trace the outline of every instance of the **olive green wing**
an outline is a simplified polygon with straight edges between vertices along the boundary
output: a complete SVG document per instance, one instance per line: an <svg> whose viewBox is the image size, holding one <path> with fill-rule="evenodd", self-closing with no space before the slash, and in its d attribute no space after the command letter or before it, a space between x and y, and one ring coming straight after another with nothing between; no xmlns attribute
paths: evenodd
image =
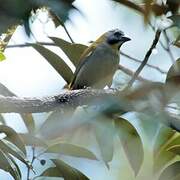
<svg viewBox="0 0 180 180"><path fill-rule="evenodd" d="M92 55L92 54L95 50L96 49L96 45L94 44L93 44L85 50L80 58L80 61L77 67L76 68L73 78L69 86L70 89L73 89L74 88L74 84L76 80L77 75L79 72L82 66L87 62L89 58L88 57Z"/></svg>

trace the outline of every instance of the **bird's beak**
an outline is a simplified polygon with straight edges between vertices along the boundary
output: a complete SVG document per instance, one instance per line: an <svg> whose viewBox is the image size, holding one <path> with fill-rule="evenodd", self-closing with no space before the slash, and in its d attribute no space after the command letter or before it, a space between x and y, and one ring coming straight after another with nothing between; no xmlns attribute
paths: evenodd
<svg viewBox="0 0 180 180"><path fill-rule="evenodd" d="M129 37L123 36L122 38L121 36L121 41L126 42L126 41L130 41L131 39Z"/></svg>

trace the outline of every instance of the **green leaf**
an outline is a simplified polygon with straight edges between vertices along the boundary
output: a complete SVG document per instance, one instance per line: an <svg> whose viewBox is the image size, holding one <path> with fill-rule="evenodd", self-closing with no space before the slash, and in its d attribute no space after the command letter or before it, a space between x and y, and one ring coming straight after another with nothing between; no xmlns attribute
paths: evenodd
<svg viewBox="0 0 180 180"><path fill-rule="evenodd" d="M51 51L48 49L38 44L35 44L31 46L34 48L45 58L62 77L68 84L70 83L73 76L73 72L72 71L69 67L64 61L63 59L56 54Z"/></svg>
<svg viewBox="0 0 180 180"><path fill-rule="evenodd" d="M174 153L177 155L180 155L180 144L172 146L171 147L166 150Z"/></svg>
<svg viewBox="0 0 180 180"><path fill-rule="evenodd" d="M0 125L0 133L5 133L7 135L6 140L7 140L11 142L15 145L26 155L26 151L25 146L22 140L18 134L19 133L16 133L13 129L9 127L4 125Z"/></svg>
<svg viewBox="0 0 180 180"><path fill-rule="evenodd" d="M63 177L62 173L61 173L57 167L51 167L47 169L39 176L55 177Z"/></svg>
<svg viewBox="0 0 180 180"><path fill-rule="evenodd" d="M89 178L87 177L82 173L78 170L70 166L64 162L58 159L52 159L53 162L56 166L64 179L65 180L89 180Z"/></svg>
<svg viewBox="0 0 180 180"><path fill-rule="evenodd" d="M176 138L176 132L171 130L172 129L167 128L163 126L160 129L155 142L154 149L154 173L158 173L163 167L171 161L173 160L173 159L176 155L173 153L169 151L166 150L170 147L171 147L170 145Z"/></svg>
<svg viewBox="0 0 180 180"><path fill-rule="evenodd" d="M90 151L87 149L76 145L65 143L60 143L53 145L47 148L46 153L57 153L65 155L78 157L82 158L86 158L94 160L97 160L96 156Z"/></svg>
<svg viewBox="0 0 180 180"><path fill-rule="evenodd" d="M51 40L53 40L55 44L63 50L63 51L68 57L75 66L77 66L80 60L80 58L82 54L87 47L87 46L80 44L74 44L66 41L60 38L54 37L50 37Z"/></svg>
<svg viewBox="0 0 180 180"><path fill-rule="evenodd" d="M6 59L5 55L1 52L0 53L0 61L2 61Z"/></svg>
<svg viewBox="0 0 180 180"><path fill-rule="evenodd" d="M173 45L178 46L176 47L180 48L180 34L175 41L174 43L173 41Z"/></svg>
<svg viewBox="0 0 180 180"><path fill-rule="evenodd" d="M175 85L179 85L180 83L180 58L178 59L177 59L175 63L172 65L168 71L166 79L166 84L169 83L171 83Z"/></svg>
<svg viewBox="0 0 180 180"><path fill-rule="evenodd" d="M153 151L154 157L159 156L159 154L164 148L166 144L167 147L167 144L170 140L171 139L175 136L176 132L171 130L172 129L162 126L161 126L159 130L158 134L155 141Z"/></svg>
<svg viewBox="0 0 180 180"><path fill-rule="evenodd" d="M35 146L40 147L47 147L47 144L41 139L31 134L25 133L27 134L23 133L25 134L22 133L19 133L19 135L26 146L33 146L37 147Z"/></svg>
<svg viewBox="0 0 180 180"><path fill-rule="evenodd" d="M4 117L0 114L0 121L4 126L6 123Z"/></svg>
<svg viewBox="0 0 180 180"><path fill-rule="evenodd" d="M170 19L174 22L174 26L178 26L176 27L180 28L180 15L176 14L178 15L174 15L167 17Z"/></svg>
<svg viewBox="0 0 180 180"><path fill-rule="evenodd" d="M26 126L28 130L28 131L32 133L33 132L35 128L35 124L34 120L32 116L33 115L28 113L26 114L20 114L20 115ZM0 94L4 96L17 96L12 92L6 87L2 84L0 82Z"/></svg>
<svg viewBox="0 0 180 180"><path fill-rule="evenodd" d="M95 131L95 136L100 149L101 155L103 159L103 160L108 168L109 168L108 163L109 162L112 160L114 152L114 141L115 131L113 123L113 120L105 116L101 115L96 117L96 121L92 123Z"/></svg>
<svg viewBox="0 0 180 180"><path fill-rule="evenodd" d="M2 152L0 148L0 168L7 172L9 172L14 179L17 180L21 180L21 174L19 174L19 169L17 169L15 163L14 165L14 161L12 162L9 155L4 153L3 150Z"/></svg>
<svg viewBox="0 0 180 180"><path fill-rule="evenodd" d="M17 172L15 173L18 174L18 178L19 176L21 180L22 176L22 175L19 167L15 160L10 156L10 155L6 154L10 160L11 160L15 167Z"/></svg>
<svg viewBox="0 0 180 180"><path fill-rule="evenodd" d="M176 133L174 137L170 140L166 147L166 150L172 152L177 155L180 155L180 134L178 133Z"/></svg>
<svg viewBox="0 0 180 180"><path fill-rule="evenodd" d="M12 155L21 161L25 164L26 164L27 167L30 167L29 163L24 154L20 149L10 142L6 141L8 140L2 139L0 141L0 148L3 152L8 153Z"/></svg>
<svg viewBox="0 0 180 180"><path fill-rule="evenodd" d="M127 120L122 118L117 118L119 119L115 119L115 123L118 134L122 145L125 153L133 170L134 170L135 175L137 175L141 167L143 160L144 157L143 146L141 139L137 131L136 130Z"/></svg>
<svg viewBox="0 0 180 180"><path fill-rule="evenodd" d="M74 112L74 110L72 108L71 110L67 109L66 110L62 112L63 111L54 111L50 114L46 120L42 125L40 128L39 132L43 137L46 141L48 138L48 140L57 138L63 135L69 131L71 129L72 129L73 122L71 120L72 115Z"/></svg>
<svg viewBox="0 0 180 180"><path fill-rule="evenodd" d="M29 133L33 133L35 129L35 122L33 117L32 114L28 113L24 113L26 114L20 114L22 119L23 119L24 122L27 128Z"/></svg>
<svg viewBox="0 0 180 180"><path fill-rule="evenodd" d="M147 138L147 142L152 143L153 143L154 139L154 135L156 134L159 129L159 121L162 121L160 120L157 121L158 118L157 117L152 115L150 116L145 113L138 113L138 117L139 125L141 128L143 132L144 136L144 138Z"/></svg>
<svg viewBox="0 0 180 180"><path fill-rule="evenodd" d="M165 168L161 175L160 174L159 180L179 180L180 178L180 161L178 161L174 163Z"/></svg>
<svg viewBox="0 0 180 180"><path fill-rule="evenodd" d="M14 96L16 95L12 92L5 86L1 83L0 84L0 94L4 96Z"/></svg>

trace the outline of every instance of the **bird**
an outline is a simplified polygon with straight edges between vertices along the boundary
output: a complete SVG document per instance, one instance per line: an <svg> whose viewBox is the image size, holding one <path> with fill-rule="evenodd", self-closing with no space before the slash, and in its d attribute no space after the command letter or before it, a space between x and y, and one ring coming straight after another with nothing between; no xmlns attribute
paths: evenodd
<svg viewBox="0 0 180 180"><path fill-rule="evenodd" d="M78 64L76 69L72 80L69 86L71 90L88 88L101 89L105 87L106 86L110 87L112 84L112 80L115 73L118 68L119 62L119 51L122 44L126 42L131 40L129 37L125 36L125 35L121 30L117 29L113 29L104 33L83 52L80 58L79 64Z"/></svg>

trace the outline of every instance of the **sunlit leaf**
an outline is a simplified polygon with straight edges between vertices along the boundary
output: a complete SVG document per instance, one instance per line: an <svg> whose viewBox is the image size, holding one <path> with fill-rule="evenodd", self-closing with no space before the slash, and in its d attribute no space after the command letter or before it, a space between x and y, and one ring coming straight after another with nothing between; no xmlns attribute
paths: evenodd
<svg viewBox="0 0 180 180"><path fill-rule="evenodd" d="M73 76L73 72L72 71L69 67L64 61L63 59L53 52L46 48L38 44L33 44L35 45L31 45L45 58L62 77L68 84L70 83Z"/></svg>
<svg viewBox="0 0 180 180"><path fill-rule="evenodd" d="M17 169L15 164L11 160L9 157L11 157L7 154L5 154L0 148L0 169L6 170L5 171L10 173L12 177L16 180L21 180L21 174L19 174L19 170Z"/></svg>
<svg viewBox="0 0 180 180"><path fill-rule="evenodd" d="M172 138L175 137L176 132L171 130L172 129L167 128L163 126L160 127L162 128L160 128L157 136L155 141L153 151L154 157L157 156L159 156L158 153L163 150L165 144L168 145L165 143L169 142L170 139L174 139Z"/></svg>
<svg viewBox="0 0 180 180"><path fill-rule="evenodd" d="M176 145L175 145L168 148L167 151L173 152L174 153L178 155L180 155L180 144Z"/></svg>
<svg viewBox="0 0 180 180"><path fill-rule="evenodd" d="M141 167L143 160L144 157L143 146L141 139L138 133L134 127L126 120L122 118L119 118L115 120L115 123L119 137L125 153L133 170L134 170L135 175L137 175Z"/></svg>
<svg viewBox="0 0 180 180"><path fill-rule="evenodd" d="M0 61L2 61L6 59L5 55L0 51Z"/></svg>
<svg viewBox="0 0 180 180"><path fill-rule="evenodd" d="M87 177L82 173L78 170L70 166L64 162L58 159L52 159L53 162L56 166L62 175L62 176L64 179L65 180L89 180L89 178Z"/></svg>
<svg viewBox="0 0 180 180"><path fill-rule="evenodd" d="M0 133L5 133L7 137L6 138L7 140L11 142L15 145L26 155L26 151L25 146L22 140L18 134L19 133L16 133L13 129L9 127L4 125L0 125Z"/></svg>
<svg viewBox="0 0 180 180"><path fill-rule="evenodd" d="M176 132L175 132L168 128L165 128L163 125L160 129L155 142L154 149L154 173L156 173L158 172L168 163L176 156L175 154L169 151L167 151L167 148L170 147L171 141L172 143L175 138L176 140Z"/></svg>
<svg viewBox="0 0 180 180"><path fill-rule="evenodd" d="M6 37L3 37L3 41L0 41L0 48L2 52L4 52L7 46L15 31L17 27L18 26L13 26L9 29L8 29L4 35Z"/></svg>
<svg viewBox="0 0 180 180"><path fill-rule="evenodd" d="M14 157L9 156L11 155L6 154L8 157L12 162L16 168L17 173L16 171L16 173L19 175L17 176L21 178L19 179L22 179L22 176L21 171L18 165L14 159L12 158Z"/></svg>
<svg viewBox="0 0 180 180"><path fill-rule="evenodd" d="M12 155L21 161L25 164L28 166L26 167L30 167L28 161L25 156L24 154L20 149L10 142L6 141L8 140L2 139L0 141L0 149L4 152L8 153Z"/></svg>
<svg viewBox="0 0 180 180"><path fill-rule="evenodd" d="M167 147L166 145L166 150L172 152L176 154L180 153L180 134L176 133L172 139L170 139L170 142L169 140Z"/></svg>
<svg viewBox="0 0 180 180"><path fill-rule="evenodd" d="M170 165L166 168L164 170L160 176L159 180L179 180L180 178L180 161L178 161Z"/></svg>
<svg viewBox="0 0 180 180"><path fill-rule="evenodd" d="M59 38L55 37L50 37L50 39L52 39L57 46L60 47L69 58L74 65L75 65L76 67L79 62L81 56L84 51L87 47L87 46L80 44L75 44L71 43Z"/></svg>
<svg viewBox="0 0 180 180"><path fill-rule="evenodd" d="M52 153L56 153L65 155L78 157L82 158L86 158L94 160L97 160L96 156L90 151L87 149L76 145L65 143L61 142L63 143L59 143L51 146L47 148L48 149L44 152Z"/></svg>

